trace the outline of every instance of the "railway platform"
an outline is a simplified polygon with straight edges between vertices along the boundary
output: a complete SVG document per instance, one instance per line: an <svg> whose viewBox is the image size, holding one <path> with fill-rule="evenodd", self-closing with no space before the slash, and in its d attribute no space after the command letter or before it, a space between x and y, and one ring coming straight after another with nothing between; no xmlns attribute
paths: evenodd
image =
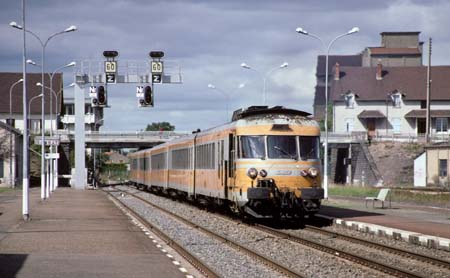
<svg viewBox="0 0 450 278"><path fill-rule="evenodd" d="M364 199L359 198L341 197L334 196L324 201L319 214L333 219L335 224L383 236L387 236L405 240L412 243L446 250L450 251L450 208L414 205L398 202L392 202L391 206L381 208L381 203L372 208L372 204L366 207Z"/></svg>
<svg viewBox="0 0 450 278"><path fill-rule="evenodd" d="M47 201L40 201L40 188L32 188L30 192L30 213L31 221L23 222L21 214L21 191L16 190L0 193L0 277L4 278L11 277L78 277L190 277L187 264L183 269L183 262L175 261L167 250L161 250L161 245L157 244L140 228L136 225L109 199L105 193L97 190L76 190L69 188L58 188Z"/></svg>

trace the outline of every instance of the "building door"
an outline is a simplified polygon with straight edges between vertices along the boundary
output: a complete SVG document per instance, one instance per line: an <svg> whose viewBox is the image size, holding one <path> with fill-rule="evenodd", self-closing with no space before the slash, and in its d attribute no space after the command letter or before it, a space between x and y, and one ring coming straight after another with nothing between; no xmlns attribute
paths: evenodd
<svg viewBox="0 0 450 278"><path fill-rule="evenodd" d="M367 127L368 135L373 136L375 135L376 126L375 121L375 119L371 118L373 119L367 119Z"/></svg>
<svg viewBox="0 0 450 278"><path fill-rule="evenodd" d="M426 119L422 118L418 118L417 121L417 133L420 134L425 134L426 132Z"/></svg>

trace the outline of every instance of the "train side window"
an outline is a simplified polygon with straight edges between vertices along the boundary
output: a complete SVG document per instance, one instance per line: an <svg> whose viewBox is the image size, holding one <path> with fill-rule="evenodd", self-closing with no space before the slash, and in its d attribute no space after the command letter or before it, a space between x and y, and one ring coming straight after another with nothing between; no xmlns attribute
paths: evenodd
<svg viewBox="0 0 450 278"><path fill-rule="evenodd" d="M228 176L230 177L234 177L235 159L235 137L232 135L234 134L229 134L229 168L228 166L229 171Z"/></svg>

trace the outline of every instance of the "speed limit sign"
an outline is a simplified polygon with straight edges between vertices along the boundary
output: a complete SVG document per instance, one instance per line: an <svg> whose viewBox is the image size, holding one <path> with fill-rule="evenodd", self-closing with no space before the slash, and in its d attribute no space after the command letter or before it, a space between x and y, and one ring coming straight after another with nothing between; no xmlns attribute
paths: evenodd
<svg viewBox="0 0 450 278"><path fill-rule="evenodd" d="M105 61L105 73L116 73L117 71L117 62L115 61Z"/></svg>
<svg viewBox="0 0 450 278"><path fill-rule="evenodd" d="M163 71L163 62L157 61L152 61L151 64L151 72L154 73L162 73Z"/></svg>

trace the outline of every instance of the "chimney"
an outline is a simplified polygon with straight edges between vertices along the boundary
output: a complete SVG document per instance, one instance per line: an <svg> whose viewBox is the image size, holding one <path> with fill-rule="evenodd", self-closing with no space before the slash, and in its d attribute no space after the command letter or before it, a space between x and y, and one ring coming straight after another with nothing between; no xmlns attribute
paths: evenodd
<svg viewBox="0 0 450 278"><path fill-rule="evenodd" d="M340 67L339 63L336 62L334 72L334 80L339 80L340 78Z"/></svg>
<svg viewBox="0 0 450 278"><path fill-rule="evenodd" d="M382 74L382 67L381 60L378 60L376 71L376 80L381 80L383 79Z"/></svg>

